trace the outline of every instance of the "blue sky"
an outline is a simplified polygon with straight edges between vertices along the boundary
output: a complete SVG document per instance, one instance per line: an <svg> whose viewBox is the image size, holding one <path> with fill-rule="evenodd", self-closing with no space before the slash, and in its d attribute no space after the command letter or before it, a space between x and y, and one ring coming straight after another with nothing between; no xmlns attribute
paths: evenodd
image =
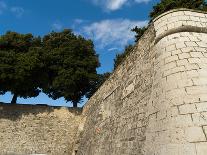
<svg viewBox="0 0 207 155"><path fill-rule="evenodd" d="M36 36L40 35L41 36L53 31L60 31L66 28L72 29L76 34L80 34L87 38L93 39L101 64L101 67L97 71L101 73L112 71L113 67L113 60L116 54L122 52L125 46L134 42L134 34L129 30L136 26L142 27L147 24L149 20L148 15L153 5L160 0L0 0L0 34L4 34L7 30L15 31L21 33L31 33ZM70 105L70 103L66 103L63 98L55 101L48 98L43 94L38 97L29 99L18 99L18 103L37 103L55 105ZM10 102L11 96L8 92L5 96L0 96L0 101Z"/></svg>

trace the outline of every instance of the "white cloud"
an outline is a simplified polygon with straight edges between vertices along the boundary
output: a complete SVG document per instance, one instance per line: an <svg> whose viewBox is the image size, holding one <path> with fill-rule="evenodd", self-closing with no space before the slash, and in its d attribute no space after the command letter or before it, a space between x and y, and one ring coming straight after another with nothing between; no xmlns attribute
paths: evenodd
<svg viewBox="0 0 207 155"><path fill-rule="evenodd" d="M150 1L151 0L92 0L93 3L97 5L101 6L107 11L114 11L119 9L125 5L127 4L136 3L146 3Z"/></svg>
<svg viewBox="0 0 207 155"><path fill-rule="evenodd" d="M140 3L144 3L142 2L147 3L152 0L135 0L135 2Z"/></svg>
<svg viewBox="0 0 207 155"><path fill-rule="evenodd" d="M77 24L83 24L81 23L85 22L85 20L77 18L77 19L74 20L74 23Z"/></svg>
<svg viewBox="0 0 207 155"><path fill-rule="evenodd" d="M63 25L59 22L58 21L52 24L52 30L56 30L59 31L63 29Z"/></svg>
<svg viewBox="0 0 207 155"><path fill-rule="evenodd" d="M126 19L116 19L114 20L105 20L98 22L93 23L89 25L83 27L81 33L94 41L97 47L97 48L101 49L108 48L109 51L116 48L120 49L127 45L128 43L133 41L134 39L134 33L130 30L136 26L141 27L147 25L148 21L134 21Z"/></svg>
<svg viewBox="0 0 207 155"><path fill-rule="evenodd" d="M7 4L5 2L1 1L0 2L0 14L2 14L7 8Z"/></svg>
<svg viewBox="0 0 207 155"><path fill-rule="evenodd" d="M118 48L109 48L108 51L111 51L109 52L114 51L118 50Z"/></svg>
<svg viewBox="0 0 207 155"><path fill-rule="evenodd" d="M21 17L25 11L22 7L14 6L10 6L5 3L5 1L0 0L0 15L5 12L9 12L12 13L17 17Z"/></svg>
<svg viewBox="0 0 207 155"><path fill-rule="evenodd" d="M106 6L108 10L116 10L123 6L127 1L128 0L111 0L113 1L108 1L108 3L106 3Z"/></svg>
<svg viewBox="0 0 207 155"><path fill-rule="evenodd" d="M18 17L18 18L22 16L24 12L24 9L21 7L11 7L11 9L10 9L12 13L14 13L15 16Z"/></svg>

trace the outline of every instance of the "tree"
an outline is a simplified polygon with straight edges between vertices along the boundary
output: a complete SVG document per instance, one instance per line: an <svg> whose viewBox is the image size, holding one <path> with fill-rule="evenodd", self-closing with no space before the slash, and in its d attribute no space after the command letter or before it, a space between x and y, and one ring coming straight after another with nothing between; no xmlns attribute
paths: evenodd
<svg viewBox="0 0 207 155"><path fill-rule="evenodd" d="M109 77L111 74L110 72L105 72L107 73L99 74L98 73L97 79L93 81L92 80L91 86L93 87L90 87L90 91L88 91L88 93L86 95L87 98L89 98L93 96L93 95L101 86Z"/></svg>
<svg viewBox="0 0 207 155"><path fill-rule="evenodd" d="M153 8L152 12L150 14L151 19L152 19L158 16L163 13L172 9L182 8L195 9L200 10L207 11L207 5L205 1L206 0L161 0L161 2L155 5Z"/></svg>
<svg viewBox="0 0 207 155"><path fill-rule="evenodd" d="M137 27L134 27L131 31L136 33L135 36L135 42L138 42L142 35L143 35L147 28L145 27L140 28L136 26Z"/></svg>
<svg viewBox="0 0 207 155"><path fill-rule="evenodd" d="M127 47L126 45L124 52L120 54L117 54L115 59L114 60L114 68L115 70L120 63L121 65L121 62L123 62L127 55L133 50L134 46L135 45L128 45ZM135 42L138 42L140 38L141 38L145 31L146 31L147 27L142 27L140 28L136 26L137 27L135 27L132 29L130 30L133 32L135 32Z"/></svg>
<svg viewBox="0 0 207 155"><path fill-rule="evenodd" d="M78 103L84 95L90 91L93 84L97 79L97 75L96 68L99 67L99 61L95 51L94 46L91 40L87 40L80 36L77 36L72 33L72 31L67 29L61 32L53 32L43 37L43 49L46 55L45 58L45 62L49 79L47 86L42 89L50 97L54 99L59 99L57 98L64 97L68 101L73 102L73 106L76 107Z"/></svg>
<svg viewBox="0 0 207 155"><path fill-rule="evenodd" d="M115 59L114 60L114 69L116 69L119 64L121 64L133 49L135 47L132 45L128 45L127 47L126 45L124 52L120 54L117 54Z"/></svg>
<svg viewBox="0 0 207 155"><path fill-rule="evenodd" d="M13 94L13 98L11 103L15 104L17 100L17 97L21 97L25 98L38 96L40 92L39 88L41 85L44 73L43 69L43 65L40 59L42 54L43 54L40 49L40 38L36 38L31 35L33 34L21 34L14 32L7 32L5 35L1 36L0 41L0 94L4 94L4 93L9 91Z"/></svg>

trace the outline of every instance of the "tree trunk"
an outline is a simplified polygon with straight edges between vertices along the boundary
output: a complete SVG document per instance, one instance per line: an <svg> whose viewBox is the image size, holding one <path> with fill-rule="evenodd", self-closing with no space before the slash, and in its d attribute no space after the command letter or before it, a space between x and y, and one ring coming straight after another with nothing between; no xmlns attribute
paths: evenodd
<svg viewBox="0 0 207 155"><path fill-rule="evenodd" d="M76 108L77 108L77 106L78 102L73 102L73 107Z"/></svg>
<svg viewBox="0 0 207 155"><path fill-rule="evenodd" d="M11 104L16 104L17 100L17 97L19 97L15 94L14 94L12 99Z"/></svg>

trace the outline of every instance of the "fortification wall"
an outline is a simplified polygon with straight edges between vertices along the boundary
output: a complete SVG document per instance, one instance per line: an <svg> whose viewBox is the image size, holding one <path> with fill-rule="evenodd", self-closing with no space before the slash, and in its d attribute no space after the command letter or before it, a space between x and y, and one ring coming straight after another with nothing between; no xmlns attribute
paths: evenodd
<svg viewBox="0 0 207 155"><path fill-rule="evenodd" d="M153 67L152 61L153 54L150 49L155 36L154 28L151 25L143 37L130 55L116 70L113 74L103 85L88 102L84 108L84 114L86 118L84 129L82 133L82 139L80 139L80 144L78 150L78 155L111 155L115 154L117 155L140 154L145 140L145 132L147 124L146 109L151 95L153 78L152 80Z"/></svg>
<svg viewBox="0 0 207 155"><path fill-rule="evenodd" d="M18 105L14 105L0 104L0 155L23 155L36 154L59 155L71 155L73 149L78 126L81 121L81 109L73 109L42 106Z"/></svg>
<svg viewBox="0 0 207 155"><path fill-rule="evenodd" d="M100 88L88 102L85 106L81 116L81 110L40 106L16 105L8 105L0 104L0 154L4 155L9 153L22 154L30 154L39 153L51 155L157 155L207 155L207 15L202 12L185 9L178 9L166 13L156 18L150 25L134 49L126 59Z"/></svg>
<svg viewBox="0 0 207 155"><path fill-rule="evenodd" d="M80 134L80 142L77 148L77 155L167 155L207 155L207 54L207 15L201 12L184 9L169 11L155 19L141 39L134 50L95 94L88 102L84 109L83 114L85 118L85 124L83 130Z"/></svg>

